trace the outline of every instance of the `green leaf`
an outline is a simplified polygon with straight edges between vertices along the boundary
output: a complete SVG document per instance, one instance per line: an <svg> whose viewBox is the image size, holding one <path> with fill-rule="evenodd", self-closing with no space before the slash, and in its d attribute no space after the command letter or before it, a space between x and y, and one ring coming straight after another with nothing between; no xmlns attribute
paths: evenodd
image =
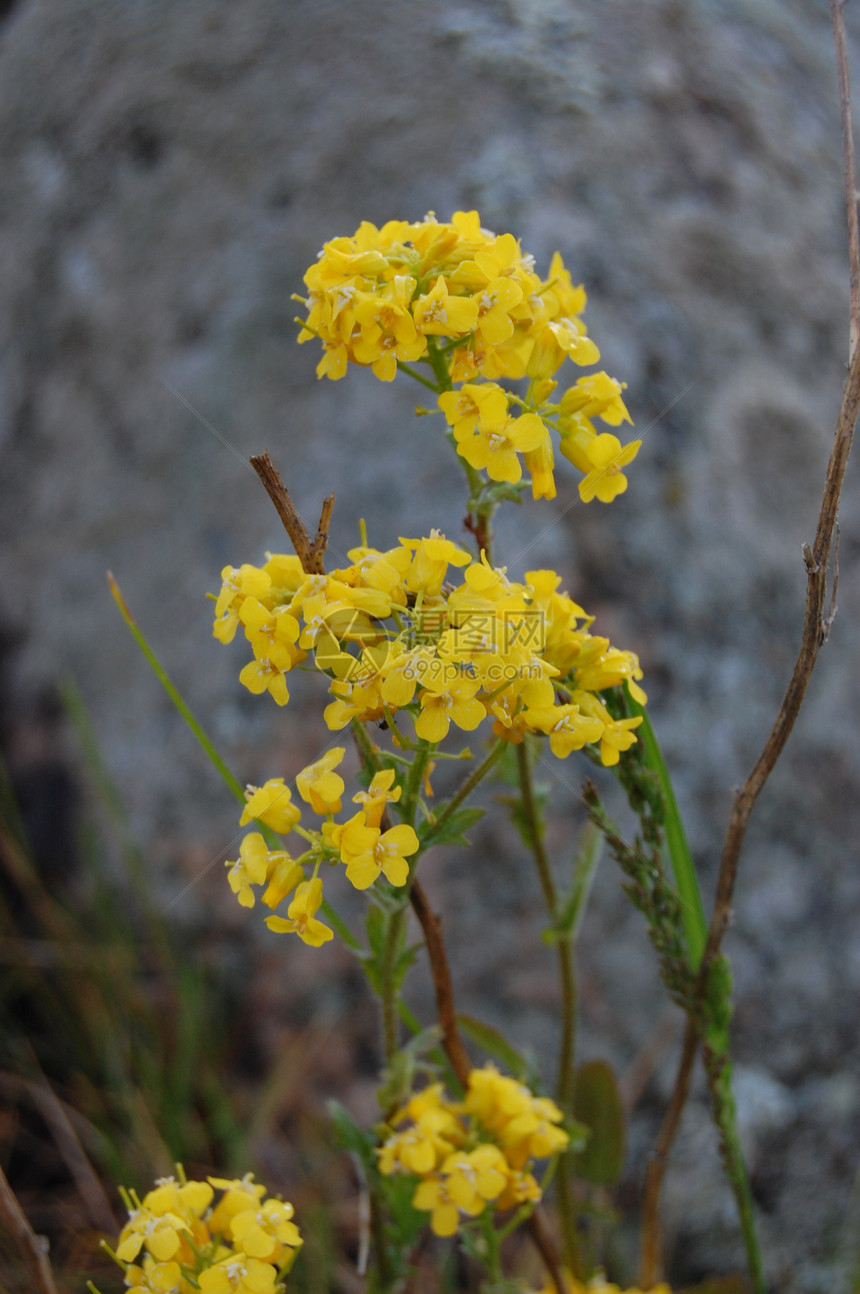
<svg viewBox="0 0 860 1294"><path fill-rule="evenodd" d="M458 1014L457 1019L462 1030L484 1053L504 1066L507 1071L523 1082L530 1082L534 1076L531 1068L520 1052L509 1043L498 1029L467 1015Z"/></svg>
<svg viewBox="0 0 860 1294"><path fill-rule="evenodd" d="M574 1157L574 1172L595 1185L609 1186L618 1180L623 1172L626 1151L625 1138L625 1115L614 1072L609 1064L602 1060L593 1060L581 1065L577 1072L573 1111L575 1118L589 1129L591 1134L584 1149Z"/></svg>
<svg viewBox="0 0 860 1294"><path fill-rule="evenodd" d="M478 822L484 815L485 809L475 806L456 810L439 828L429 819L420 824L417 833L421 841L431 836L433 845L447 844L451 845L468 846L469 842L463 833ZM441 804L439 817L444 808Z"/></svg>
<svg viewBox="0 0 860 1294"><path fill-rule="evenodd" d="M709 966L705 998L707 1012L706 1019L706 1035L708 1043L718 1055L725 1056L729 1051L729 1030L732 1014L732 974L729 959L721 953Z"/></svg>
<svg viewBox="0 0 860 1294"><path fill-rule="evenodd" d="M328 1100L327 1107L334 1130L337 1144L343 1149L358 1156L362 1163L370 1167L372 1171L376 1171L375 1138L359 1126L345 1107L335 1100Z"/></svg>
<svg viewBox="0 0 860 1294"><path fill-rule="evenodd" d="M496 797L499 803L504 804L508 809L511 820L526 848L530 850L534 848L534 843L530 819L526 813L520 795ZM545 808L549 798L550 789L547 783L536 783L533 787L533 798L538 821L542 823L545 815Z"/></svg>
<svg viewBox="0 0 860 1294"><path fill-rule="evenodd" d="M589 819L583 829L578 849L573 862L573 873L570 886L565 894L561 896L555 921L544 933L544 942L554 943L564 939L576 940L590 889L601 857L604 837L602 831Z"/></svg>
<svg viewBox="0 0 860 1294"><path fill-rule="evenodd" d="M504 501L512 501L516 503L521 503L523 494L528 485L528 481L515 484L504 482L498 482L486 486L481 490L479 504L484 504L488 502L496 503Z"/></svg>
<svg viewBox="0 0 860 1294"><path fill-rule="evenodd" d="M637 732L648 764L659 780L665 805L665 818L664 829L674 877L681 903L684 931L692 969L698 968L707 941L708 927L694 863L689 847L668 770L648 715L644 707L627 693L626 703L631 716L641 716L643 720Z"/></svg>

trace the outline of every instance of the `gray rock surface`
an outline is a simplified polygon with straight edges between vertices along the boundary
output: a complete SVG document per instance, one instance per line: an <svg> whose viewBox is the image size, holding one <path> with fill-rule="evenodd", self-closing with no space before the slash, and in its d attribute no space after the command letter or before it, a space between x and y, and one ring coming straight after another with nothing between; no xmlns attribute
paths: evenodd
<svg viewBox="0 0 860 1294"><path fill-rule="evenodd" d="M555 503L527 504L504 522L499 547L514 569L551 561L613 639L638 651L706 890L712 887L732 792L759 751L793 664L805 594L800 545L811 538L847 354L847 281L836 82L826 6L809 0L443 0L428 6L401 1L201 0L17 0L0 26L0 444L5 736L16 769L56 757L40 696L63 673L75 677L167 902L235 838L234 809L136 651L109 599L103 572L110 566L165 665L243 779L297 770L324 738L310 694L282 715L237 684L240 651L213 643L204 591L217 589L220 568L283 546L278 524L244 458L268 446L309 518L332 487L337 493L332 545L343 553L364 516L380 546L437 525L458 536L462 507L450 485L452 466L428 423L412 419L416 390L356 372L337 384L315 382L315 346L296 347L292 294L323 240L371 221L478 206L488 227L515 232L543 266L557 247L589 291L588 321L610 371L628 383L629 406L645 441L626 496L609 508L579 504L573 479L563 475ZM772 1280L786 1294L829 1289L860 1142L857 1088L860 882L857 861L860 737L855 629L860 605L857 462L850 466L842 514L839 616L792 741L752 820L728 946L736 973L736 1040ZM553 1039L557 1006L549 957L530 953L540 922L539 894L507 829L485 827L472 859L455 852L429 867L469 1009L513 1024L539 1053ZM581 944L585 1054L607 1054L623 1070L650 1036L661 1000L642 926L604 866ZM668 1193L676 1280L739 1263L738 1244L700 1094L691 1108ZM638 1111L629 1172L640 1177L672 1071L668 1054ZM225 913L218 866L173 908L192 927ZM574 794L586 769L570 761L560 769L558 847L581 819ZM858 13L847 7L851 52L860 68Z"/></svg>

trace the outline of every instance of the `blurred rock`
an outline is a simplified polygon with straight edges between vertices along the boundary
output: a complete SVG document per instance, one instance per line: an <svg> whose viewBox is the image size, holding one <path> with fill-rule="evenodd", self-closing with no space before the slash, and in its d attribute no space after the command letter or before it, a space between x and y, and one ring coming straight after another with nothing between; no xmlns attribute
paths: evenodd
<svg viewBox="0 0 860 1294"><path fill-rule="evenodd" d="M0 201L1 632L17 720L62 673L78 679L142 847L172 897L183 857L219 858L236 836L235 810L118 620L103 575L111 567L159 656L242 780L296 771L325 740L314 694L300 689L285 716L237 684L241 650L213 643L205 592L217 590L220 569L286 543L245 457L268 446L309 519L335 488L334 551L354 544L361 515L380 547L435 525L460 537L460 486L430 420L413 420L416 393L405 380L385 389L366 372L318 385L314 345L296 347L293 293L323 240L370 220L478 205L491 228L514 230L543 267L556 247L589 290L589 327L626 392L643 444L627 494L609 509L582 506L562 467L558 501L515 509L501 526L500 551L513 570L551 561L612 638L641 652L657 726L709 893L732 795L759 752L793 666L806 590L800 545L811 538L847 356L847 280L837 96L827 8L810 0L482 0L367 0L269 0L126 3L122 0L17 0L0 26L0 123L4 180ZM781 1291L823 1289L860 1139L851 1076L858 1071L858 687L853 630L860 606L857 462L851 465L841 520L839 615L789 749L753 816L727 948L736 959L736 1040L770 1241L780 1256ZM550 949L533 951L543 920L538 889L512 832L501 824L475 833L476 850L428 860L428 883L442 907L467 1010L501 1020L542 1056L557 1034ZM581 941L583 1049L625 1067L648 1037L662 1000L647 939L604 862ZM736 1250L737 1226L712 1154L700 1177L697 1150L679 1153L680 1207L719 1226L690 1221L673 1273L681 1281ZM586 770L573 759L552 769L562 858L582 818L575 795ZM192 926L211 920L207 886L193 884L173 911ZM658 1113L649 1104L634 1127L631 1178L639 1177ZM840 1130L841 1146L815 1151L826 1123ZM846 7L855 69L860 19ZM769 1194L761 1162L765 1142L775 1185Z"/></svg>

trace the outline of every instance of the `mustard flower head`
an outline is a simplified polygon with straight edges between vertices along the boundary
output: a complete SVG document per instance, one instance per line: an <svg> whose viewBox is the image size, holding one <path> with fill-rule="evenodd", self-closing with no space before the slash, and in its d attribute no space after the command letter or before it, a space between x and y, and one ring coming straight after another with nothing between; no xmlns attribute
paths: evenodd
<svg viewBox="0 0 860 1294"><path fill-rule="evenodd" d="M352 564L327 575L296 577L284 558L270 556L262 573L288 569L291 585L275 584L264 602L249 593L265 609L290 618L316 669L328 676L332 700L325 711L325 724L336 733L355 720L397 722L402 711L411 718L416 738L435 744L446 741L452 728L470 733L488 721L496 734L516 744L528 733L541 734L559 759L586 745L594 746L604 764L613 765L634 740L640 717L613 720L598 695L623 683L636 701L644 702L638 658L591 632L587 613L559 588L562 579L553 571L529 571L521 583L508 579L507 572L469 554L436 530L426 537L401 539L399 546L384 553L365 547L351 551ZM336 747L297 775L298 794L321 816L341 809L344 782L336 770L345 748ZM301 815L282 779L271 779L262 788L249 787L241 825L257 820L283 834L295 827ZM400 793L391 782L367 793L362 830L379 827L385 805L396 803ZM238 617L244 612L241 588L230 595ZM243 894L239 871L231 874L231 883ZM535 424L533 414L508 421ZM254 568L242 567L247 584ZM273 662L270 654L259 664L268 668ZM271 650L252 639L252 649ZM368 851L351 849L353 858Z"/></svg>
<svg viewBox="0 0 860 1294"><path fill-rule="evenodd" d="M524 1086L489 1066L471 1072L465 1100L458 1102L447 1100L439 1083L416 1095L390 1121L388 1134L378 1150L379 1169L385 1175L404 1173L419 1178L412 1201L416 1209L429 1213L432 1230L439 1236L453 1235L467 1218L479 1216L488 1208L506 1209L541 1197L540 1189L531 1169L534 1160L548 1158L566 1149L569 1137L561 1126L562 1114L551 1100L535 1096Z"/></svg>
<svg viewBox="0 0 860 1294"><path fill-rule="evenodd" d="M125 1272L126 1286L135 1294L190 1294L197 1289L209 1294L267 1294L283 1287L282 1280L290 1268L303 1240L293 1220L293 1205L276 1198L265 1199L267 1189L250 1175L235 1181L211 1177L208 1181L187 1181L180 1166L176 1176L161 1180L142 1200L133 1192L121 1192L129 1214L114 1249L105 1246Z"/></svg>
<svg viewBox="0 0 860 1294"><path fill-rule="evenodd" d="M305 275L306 295L298 298L307 310L298 341L319 340L324 348L317 375L339 380L351 364L370 368L381 381L393 381L399 367L426 365L425 383L434 386L456 450L473 471L486 472L489 481L517 486L527 470L534 498L555 498L554 457L551 430L560 435L562 452L584 475L581 499L609 502L627 486L621 469L634 458L639 443L612 451L605 441L589 453L588 444L597 436L591 419L600 418L614 427L630 418L620 394L624 386L603 371L584 375L554 403L555 375L568 361L579 368L595 365L601 356L584 323L585 289L574 283L559 253L554 253L545 281L536 272L534 259L509 232L498 236L482 227L478 212L456 212L449 223L439 223L432 212L421 222L391 221L379 228L365 221L353 235L329 240ZM243 568L226 568L216 619L216 636L227 642L236 628L235 591L242 593L249 577ZM282 696L284 683L258 667L246 667L256 689ZM530 383L524 400L499 383L528 376ZM270 625L270 638L289 637Z"/></svg>

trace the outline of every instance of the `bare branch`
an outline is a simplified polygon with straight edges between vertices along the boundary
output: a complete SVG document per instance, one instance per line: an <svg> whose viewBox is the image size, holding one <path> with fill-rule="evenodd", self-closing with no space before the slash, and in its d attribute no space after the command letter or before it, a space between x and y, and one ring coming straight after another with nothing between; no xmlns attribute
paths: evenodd
<svg viewBox="0 0 860 1294"><path fill-rule="evenodd" d="M410 893L411 905L421 926L430 963L436 998L438 1019L443 1031L441 1042L456 1075L465 1089L472 1067L460 1034L454 1002L453 985L439 917L431 907L419 882L413 878ZM526 1223L531 1238L539 1252L549 1275L559 1294L563 1294L564 1286L555 1244L539 1211L535 1209Z"/></svg>
<svg viewBox="0 0 860 1294"><path fill-rule="evenodd" d="M849 354L852 360L860 340L860 237L858 233L857 192L855 182L855 171L850 79L848 64L843 13L844 0L830 0L831 23L833 27L840 97L847 224L849 237L850 296Z"/></svg>
<svg viewBox="0 0 860 1294"><path fill-rule="evenodd" d="M47 1252L47 1241L35 1234L1 1167L0 1170L0 1220L16 1245L31 1281L34 1294L58 1294Z"/></svg>
<svg viewBox="0 0 860 1294"><path fill-rule="evenodd" d="M647 1168L642 1211L639 1284L645 1289L651 1288L660 1279L661 1253L661 1231L659 1209L660 1194L670 1151L674 1141L689 1091L699 1039L698 1031L693 1019L687 1020L681 1056L670 1105L664 1117L655 1147L651 1154Z"/></svg>
<svg viewBox="0 0 860 1294"><path fill-rule="evenodd" d="M262 455L251 456L250 462L265 488L279 515L305 571L310 574L324 574L324 555L327 547L329 526L335 495L328 496L324 501L316 537L313 541L303 520L295 507L290 495L268 452L264 451Z"/></svg>
<svg viewBox="0 0 860 1294"><path fill-rule="evenodd" d="M454 1002L453 986L439 918L430 906L423 889L417 880L413 880L410 892L410 900L423 932L432 974L437 1007L437 1015L443 1032L441 1042L457 1077L465 1089L471 1070L471 1064L460 1034Z"/></svg>
<svg viewBox="0 0 860 1294"><path fill-rule="evenodd" d="M830 0L840 91L847 217L849 236L850 306L849 339L850 363L827 470L814 544L802 546L807 579L807 594L801 641L792 677L765 745L745 783L736 791L722 854L715 902L706 945L697 976L695 1001L703 1002L710 969L719 952L729 921L741 850L752 809L785 746L803 702L820 649L827 640L835 616L838 575L838 505L860 406L860 252L849 75L842 8L845 0ZM694 1015L688 1025L674 1091L647 1176L643 1218L642 1285L653 1283L659 1262L659 1223L657 1213L662 1178L689 1089L691 1071L699 1038ZM835 535L833 586L826 614L827 575Z"/></svg>

